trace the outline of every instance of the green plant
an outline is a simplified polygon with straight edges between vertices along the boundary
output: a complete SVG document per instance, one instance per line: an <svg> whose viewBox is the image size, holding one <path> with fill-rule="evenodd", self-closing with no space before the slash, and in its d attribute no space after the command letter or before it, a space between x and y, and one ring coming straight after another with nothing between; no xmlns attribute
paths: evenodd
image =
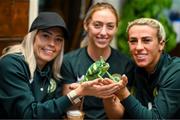
<svg viewBox="0 0 180 120"><path fill-rule="evenodd" d="M172 4L172 0L125 0L121 11L120 21L117 34L117 45L119 50L127 54L129 54L129 50L127 42L127 36L126 29L129 21L131 21L137 18L146 17L148 17L156 19L160 21L163 25L165 29L167 38L166 36L167 43L166 41L166 46L165 50L168 52L170 52L176 45L176 34L167 16L164 11L170 8Z"/></svg>

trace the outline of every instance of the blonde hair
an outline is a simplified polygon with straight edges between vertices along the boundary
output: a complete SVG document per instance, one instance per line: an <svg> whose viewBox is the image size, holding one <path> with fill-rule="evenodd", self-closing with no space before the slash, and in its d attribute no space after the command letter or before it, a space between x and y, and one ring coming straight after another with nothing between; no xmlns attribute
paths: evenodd
<svg viewBox="0 0 180 120"><path fill-rule="evenodd" d="M166 35L165 30L162 24L158 21L154 19L150 18L138 18L140 19L135 19L135 20L128 23L128 26L126 32L128 33L129 30L132 26L137 25L147 25L153 28L157 29L157 35L159 42L161 40L166 41L165 38L166 40Z"/></svg>
<svg viewBox="0 0 180 120"><path fill-rule="evenodd" d="M8 48L2 56L3 57L9 54L23 53L21 54L24 56L25 60L27 63L29 67L30 73L30 81L31 83L34 77L34 73L36 69L37 65L36 59L33 51L34 51L33 48L33 44L35 39L36 33L37 35L38 30L34 30L34 31L28 33L24 38L21 44L8 47ZM60 70L62 63L64 51L64 43L63 41L62 49L59 55L53 60L53 64L52 68L53 76L55 79L59 80L60 77L61 79Z"/></svg>
<svg viewBox="0 0 180 120"><path fill-rule="evenodd" d="M95 4L96 5L91 6L85 17L83 23L84 21L84 24L88 25L89 24L94 13L97 11L105 9L108 9L115 15L116 19L116 26L118 26L118 24L119 18L116 10L110 3L104 2L99 2ZM86 35L85 37L82 41L80 45L80 47L84 47L88 45L88 38Z"/></svg>

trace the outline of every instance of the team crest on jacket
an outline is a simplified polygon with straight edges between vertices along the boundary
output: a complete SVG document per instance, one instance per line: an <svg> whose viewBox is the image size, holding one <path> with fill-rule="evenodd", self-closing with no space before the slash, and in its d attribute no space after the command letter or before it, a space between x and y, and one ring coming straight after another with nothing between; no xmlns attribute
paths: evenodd
<svg viewBox="0 0 180 120"><path fill-rule="evenodd" d="M51 93L55 91L57 86L57 85L55 80L51 78L50 81L50 85L48 87L48 93Z"/></svg>

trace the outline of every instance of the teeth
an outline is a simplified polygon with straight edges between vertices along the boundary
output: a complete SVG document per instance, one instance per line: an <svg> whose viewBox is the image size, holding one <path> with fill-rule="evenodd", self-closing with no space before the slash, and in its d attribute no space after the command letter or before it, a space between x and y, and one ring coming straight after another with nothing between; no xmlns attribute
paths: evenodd
<svg viewBox="0 0 180 120"><path fill-rule="evenodd" d="M47 53L53 53L53 50L45 49L43 50Z"/></svg>
<svg viewBox="0 0 180 120"><path fill-rule="evenodd" d="M107 39L105 38L96 38L100 41L105 41Z"/></svg>
<svg viewBox="0 0 180 120"><path fill-rule="evenodd" d="M136 55L138 59L142 59L145 58L145 55Z"/></svg>
<svg viewBox="0 0 180 120"><path fill-rule="evenodd" d="M99 40L103 41L106 41L108 39L105 38L103 38Z"/></svg>

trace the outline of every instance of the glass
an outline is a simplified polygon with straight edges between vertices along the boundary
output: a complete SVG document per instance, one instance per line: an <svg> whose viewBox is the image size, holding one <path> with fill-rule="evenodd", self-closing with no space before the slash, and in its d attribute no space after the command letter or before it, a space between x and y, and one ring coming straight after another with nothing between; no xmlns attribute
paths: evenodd
<svg viewBox="0 0 180 120"><path fill-rule="evenodd" d="M71 110L67 111L67 120L83 120L84 118L84 112L83 112L79 110Z"/></svg>

